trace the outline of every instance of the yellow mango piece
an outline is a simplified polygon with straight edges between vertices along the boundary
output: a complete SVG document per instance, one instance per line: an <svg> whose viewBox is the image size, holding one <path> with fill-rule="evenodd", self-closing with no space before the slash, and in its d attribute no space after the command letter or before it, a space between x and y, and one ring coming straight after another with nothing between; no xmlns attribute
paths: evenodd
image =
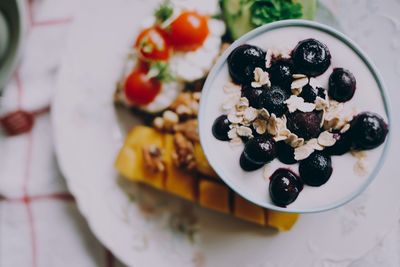
<svg viewBox="0 0 400 267"><path fill-rule="evenodd" d="M294 224L295 224L299 217L299 214L293 213L288 213L269 210L266 210L267 225L275 228L279 230L280 231L287 231L291 229Z"/></svg>
<svg viewBox="0 0 400 267"><path fill-rule="evenodd" d="M162 147L163 143L163 134L151 127L143 126L135 126L128 134L126 137L125 141L124 146L136 147L146 145L154 144L158 146Z"/></svg>
<svg viewBox="0 0 400 267"><path fill-rule="evenodd" d="M195 143L194 148L194 155L197 167L197 170L201 173L208 176L216 178L218 177L214 170L212 168L209 164L206 158L203 150L200 144L201 143Z"/></svg>
<svg viewBox="0 0 400 267"><path fill-rule="evenodd" d="M135 167L137 168L136 164L133 163L137 162L137 159L136 154L133 148L128 147L124 146L125 147L122 147L119 153L115 162L115 166L119 173L123 176L127 178L134 179L133 175L135 171Z"/></svg>
<svg viewBox="0 0 400 267"><path fill-rule="evenodd" d="M229 213L229 189L225 185L203 179L199 183L199 204L204 207L225 213Z"/></svg>
<svg viewBox="0 0 400 267"><path fill-rule="evenodd" d="M165 144L166 166L166 176L165 187L167 191L186 199L192 201L196 201L197 199L196 195L197 189L197 179L194 175L190 173L185 170L182 170L175 166L172 159L172 155L175 149L174 142L174 137L170 134L165 134Z"/></svg>
<svg viewBox="0 0 400 267"><path fill-rule="evenodd" d="M263 225L267 224L266 223L264 210L263 208L252 203L244 199L238 195L235 195L234 202L234 215L239 218L248 221L258 224Z"/></svg>
<svg viewBox="0 0 400 267"><path fill-rule="evenodd" d="M149 170L144 164L142 148L147 145L156 145L161 148L163 148L164 138L162 134L152 128L143 126L140 126L133 128L126 138L124 146L121 149L115 163L115 166L119 173L127 179L148 184L156 188L163 189L164 187L164 179L165 173L161 172L157 172L155 173Z"/></svg>

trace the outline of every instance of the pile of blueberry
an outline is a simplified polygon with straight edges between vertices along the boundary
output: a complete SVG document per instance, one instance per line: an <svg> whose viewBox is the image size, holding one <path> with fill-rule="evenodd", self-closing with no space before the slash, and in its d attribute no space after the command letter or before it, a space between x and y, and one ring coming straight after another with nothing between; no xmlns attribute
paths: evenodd
<svg viewBox="0 0 400 267"><path fill-rule="evenodd" d="M285 115L287 119L287 128L293 133L305 140L318 137L323 130L321 127L322 111L302 112L298 110L292 113L288 112L285 102L291 95L291 84L293 80L293 74L300 73L312 78L324 73L331 64L331 55L327 46L316 39L307 39L299 42L292 52L291 59L273 58L270 67L266 68L266 52L259 47L246 44L239 46L232 51L228 58L228 66L230 75L233 81L242 86L242 96L247 98L251 107L258 109L264 108L278 117ZM353 149L360 150L374 149L383 143L388 132L388 126L380 115L370 112L363 112L355 116L350 124L350 129L344 133L334 132L336 144L321 151L316 151L307 158L299 162L299 176L289 170L281 168L275 171L270 178L269 192L272 200L276 205L284 207L296 200L304 184L311 186L320 186L327 182L333 172L331 160L331 155L341 155ZM254 138L244 140L245 146L239 162L244 171L255 171L276 158L287 165L297 163L294 157L294 148L282 141L276 142L273 137L267 134L260 135L253 129ZM342 102L349 101L354 95L356 88L356 80L354 76L349 70L341 68L334 68L329 78L329 88L315 88L309 85L304 86L299 96L306 102L314 103L317 97L325 98L327 94L331 100ZM227 133L230 129L230 123L225 114L215 120L212 129L215 138L224 141L229 140ZM271 82L270 86L265 85L260 88L254 88L251 84L254 78L253 72L257 67L267 71Z"/></svg>

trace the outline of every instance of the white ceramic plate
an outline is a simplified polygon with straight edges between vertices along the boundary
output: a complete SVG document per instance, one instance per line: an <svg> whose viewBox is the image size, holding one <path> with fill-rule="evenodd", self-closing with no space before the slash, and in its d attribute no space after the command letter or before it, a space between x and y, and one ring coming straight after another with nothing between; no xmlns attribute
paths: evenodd
<svg viewBox="0 0 400 267"><path fill-rule="evenodd" d="M75 18L52 107L52 119L57 155L60 167L83 215L100 241L125 263L132 266L317 266L359 258L379 242L396 222L400 205L397 192L400 182L387 165L381 172L380 176L363 195L340 209L320 214L304 215L290 232L280 234L270 229L261 228L242 221L193 206L189 203L148 188L133 186L120 179L113 168L113 162L122 142L126 129L135 123L135 119L124 111L115 110L112 101L112 95L128 49L137 31L138 23L154 9L155 1L125 0L87 0L80 4L80 14Z"/></svg>

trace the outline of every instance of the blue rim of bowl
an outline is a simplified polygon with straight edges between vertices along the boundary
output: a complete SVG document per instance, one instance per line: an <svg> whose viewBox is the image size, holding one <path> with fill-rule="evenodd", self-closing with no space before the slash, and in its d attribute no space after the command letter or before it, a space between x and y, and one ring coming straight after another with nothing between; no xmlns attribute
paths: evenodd
<svg viewBox="0 0 400 267"><path fill-rule="evenodd" d="M336 38L342 42L355 52L369 69L378 85L384 104L385 112L388 120L388 124L392 126L391 111L391 107L386 87L381 76L372 62L356 43L342 33L326 25L311 21L303 20L285 20L271 23L255 29L247 33L234 42L220 57L210 72L203 87L202 96L200 101L199 116L199 133L201 146L203 147L206 158L208 159L208 153L209 149L208 144L204 141L205 137L205 131L212 131L204 126L204 116L206 116L206 106L202 105L207 97L209 90L217 75L226 62L228 56L234 48L268 31L286 27L305 27L319 30ZM341 200L331 204L312 209L291 209L289 205L287 208L278 207L272 204L267 205L261 202L251 200L249 196L240 192L226 179L224 179L224 175L219 175L224 173L221 169L218 164L210 163L220 177L231 189L244 198L262 207L273 210L290 213L313 213L331 210L349 202L359 195L367 188L377 175L381 169L385 161L390 146L391 138L390 131L385 142L383 152L378 162L368 178L356 191Z"/></svg>
<svg viewBox="0 0 400 267"><path fill-rule="evenodd" d="M10 14L5 12L5 9L0 11L1 13L2 11L8 23L9 31L14 35L10 37L11 39L7 49L6 54L2 61L3 67L4 68L0 68L0 71L4 72L4 74L0 76L0 94L13 74L18 64L23 46L23 43L26 23L25 16L26 13L25 2L21 0L15 0L8 3L10 5L17 16L17 18L9 18Z"/></svg>

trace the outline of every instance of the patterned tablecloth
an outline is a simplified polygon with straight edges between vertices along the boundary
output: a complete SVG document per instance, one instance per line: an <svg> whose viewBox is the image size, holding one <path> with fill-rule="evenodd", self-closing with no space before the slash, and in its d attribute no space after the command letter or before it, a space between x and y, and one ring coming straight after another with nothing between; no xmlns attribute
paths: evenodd
<svg viewBox="0 0 400 267"><path fill-rule="evenodd" d="M8 85L0 102L0 117L19 109L35 113L35 122L32 130L28 133L8 138L3 132L0 136L0 266L30 266L34 267L57 266L122 266L93 236L84 220L80 215L74 202L73 196L69 194L64 181L58 169L53 149L52 130L48 112L54 86L70 27L81 0L26 0L27 35L25 42L25 50L19 67ZM400 74L400 22L397 18L400 11L400 0L375 1L359 0L323 0L337 17L343 29L364 49L369 53L382 72L390 91L392 102L400 95L398 91L398 78ZM382 266L400 266L400 224L391 231L383 242L378 245L361 259L350 263L351 267ZM349 262L343 263L332 261L332 266L349 266ZM394 103L394 118L399 113L400 107Z"/></svg>

